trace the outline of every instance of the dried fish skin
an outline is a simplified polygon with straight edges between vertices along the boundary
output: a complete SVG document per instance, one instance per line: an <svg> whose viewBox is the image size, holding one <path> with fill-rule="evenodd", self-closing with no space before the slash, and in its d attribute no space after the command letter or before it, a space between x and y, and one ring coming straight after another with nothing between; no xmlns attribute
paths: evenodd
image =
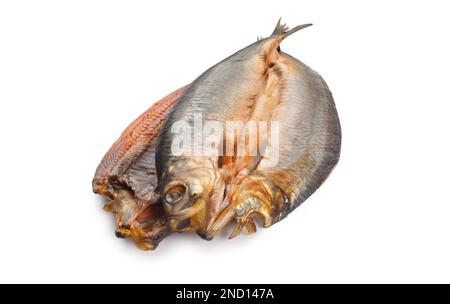
<svg viewBox="0 0 450 304"><path fill-rule="evenodd" d="M138 182L132 180L131 176L124 177L123 175L130 169L136 172L146 168L153 169L155 166L154 161L150 156L154 153L161 127L168 113L188 86L185 86L175 91L154 104L154 105L127 127L120 137L109 150L102 160L96 171L93 183L93 192L112 198L113 198L113 185L117 183L122 183L127 187L138 193L141 199L145 199L147 195L151 193L154 189L141 189L146 187ZM137 162L138 157L150 163L143 163L141 168ZM152 186L156 181L155 177L152 177ZM144 153L148 153L147 157L142 157ZM133 164L138 167L132 168Z"/></svg>
<svg viewBox="0 0 450 304"><path fill-rule="evenodd" d="M161 240L170 234L167 222L157 188L155 156L155 149L162 124L170 110L187 87L182 87L159 101L131 124L109 150L98 167L93 182L93 192L105 197L109 200L104 207L104 211L113 212L116 216L116 235L121 238L131 237L141 249L154 250Z"/></svg>

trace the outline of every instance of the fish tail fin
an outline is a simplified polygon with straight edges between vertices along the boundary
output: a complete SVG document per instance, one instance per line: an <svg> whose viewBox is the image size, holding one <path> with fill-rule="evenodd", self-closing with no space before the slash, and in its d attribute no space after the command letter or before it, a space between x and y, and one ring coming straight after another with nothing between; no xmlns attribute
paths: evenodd
<svg viewBox="0 0 450 304"><path fill-rule="evenodd" d="M282 23L280 18L277 23L276 27L271 36L264 40L264 47L266 62L270 67L273 63L277 61L281 52L281 48L280 45L284 39L298 31L304 28L308 27L312 25L311 23L300 25L290 29L284 24Z"/></svg>
<svg viewBox="0 0 450 304"><path fill-rule="evenodd" d="M281 23L281 18L280 18L272 34L272 37L276 36L280 36L282 39L282 40L300 30L313 25L312 23L305 24L297 26L291 29L285 24Z"/></svg>

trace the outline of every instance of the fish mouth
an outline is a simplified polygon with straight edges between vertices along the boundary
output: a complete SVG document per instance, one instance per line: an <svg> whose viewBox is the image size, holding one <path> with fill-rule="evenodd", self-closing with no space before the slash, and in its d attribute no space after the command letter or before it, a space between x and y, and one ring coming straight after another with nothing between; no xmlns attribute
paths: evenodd
<svg viewBox="0 0 450 304"><path fill-rule="evenodd" d="M192 227L192 223L191 219L203 211L206 205L206 201L202 199L200 200L190 207L189 207L168 215L170 228L174 231L179 231L181 232L191 230L196 230Z"/></svg>
<svg viewBox="0 0 450 304"><path fill-rule="evenodd" d="M119 238L124 239L130 236L131 236L131 226L127 225L125 226L120 226L116 228L115 233L116 237Z"/></svg>
<svg viewBox="0 0 450 304"><path fill-rule="evenodd" d="M191 219L187 219L181 220L174 218L170 218L169 221L169 225L171 230L173 231L182 232L191 229Z"/></svg>
<svg viewBox="0 0 450 304"><path fill-rule="evenodd" d="M169 217L170 219L181 220L185 220L190 218L194 216L201 211L202 211L206 204L205 200L201 199L200 199L191 206L180 210L175 212L171 214L169 212Z"/></svg>

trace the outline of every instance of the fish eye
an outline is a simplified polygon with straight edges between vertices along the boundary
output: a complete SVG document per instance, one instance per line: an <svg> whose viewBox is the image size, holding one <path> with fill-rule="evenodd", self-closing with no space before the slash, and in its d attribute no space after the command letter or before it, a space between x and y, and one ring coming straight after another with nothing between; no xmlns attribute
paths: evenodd
<svg viewBox="0 0 450 304"><path fill-rule="evenodd" d="M185 186L183 185L175 185L175 186L169 189L166 194L165 199L168 204L172 205L177 203L181 201L185 195L187 190Z"/></svg>
<svg viewBox="0 0 450 304"><path fill-rule="evenodd" d="M191 192L191 197L194 199L198 199L200 195L198 192L193 192L192 194Z"/></svg>

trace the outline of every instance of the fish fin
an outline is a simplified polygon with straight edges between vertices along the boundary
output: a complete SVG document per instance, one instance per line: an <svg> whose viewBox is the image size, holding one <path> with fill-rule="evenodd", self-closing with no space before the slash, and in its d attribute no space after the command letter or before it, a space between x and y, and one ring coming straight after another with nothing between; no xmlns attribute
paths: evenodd
<svg viewBox="0 0 450 304"><path fill-rule="evenodd" d="M283 33L288 31L289 29L286 24L282 24L281 22L281 18L280 17L275 28L272 34L272 36L277 36L283 34Z"/></svg>
<svg viewBox="0 0 450 304"><path fill-rule="evenodd" d="M297 26L291 29L285 24L282 24L281 22L281 18L279 19L274 31L273 30L272 36L281 36L283 40L284 39L289 36L298 31L302 29L314 25L311 23L305 24Z"/></svg>
<svg viewBox="0 0 450 304"><path fill-rule="evenodd" d="M275 47L279 54L281 51L280 44L282 40L296 32L302 29L314 25L311 23L305 24L297 26L291 29L285 24L281 23L281 17L278 21L276 26L271 36L272 37L276 39L277 43L276 47Z"/></svg>

